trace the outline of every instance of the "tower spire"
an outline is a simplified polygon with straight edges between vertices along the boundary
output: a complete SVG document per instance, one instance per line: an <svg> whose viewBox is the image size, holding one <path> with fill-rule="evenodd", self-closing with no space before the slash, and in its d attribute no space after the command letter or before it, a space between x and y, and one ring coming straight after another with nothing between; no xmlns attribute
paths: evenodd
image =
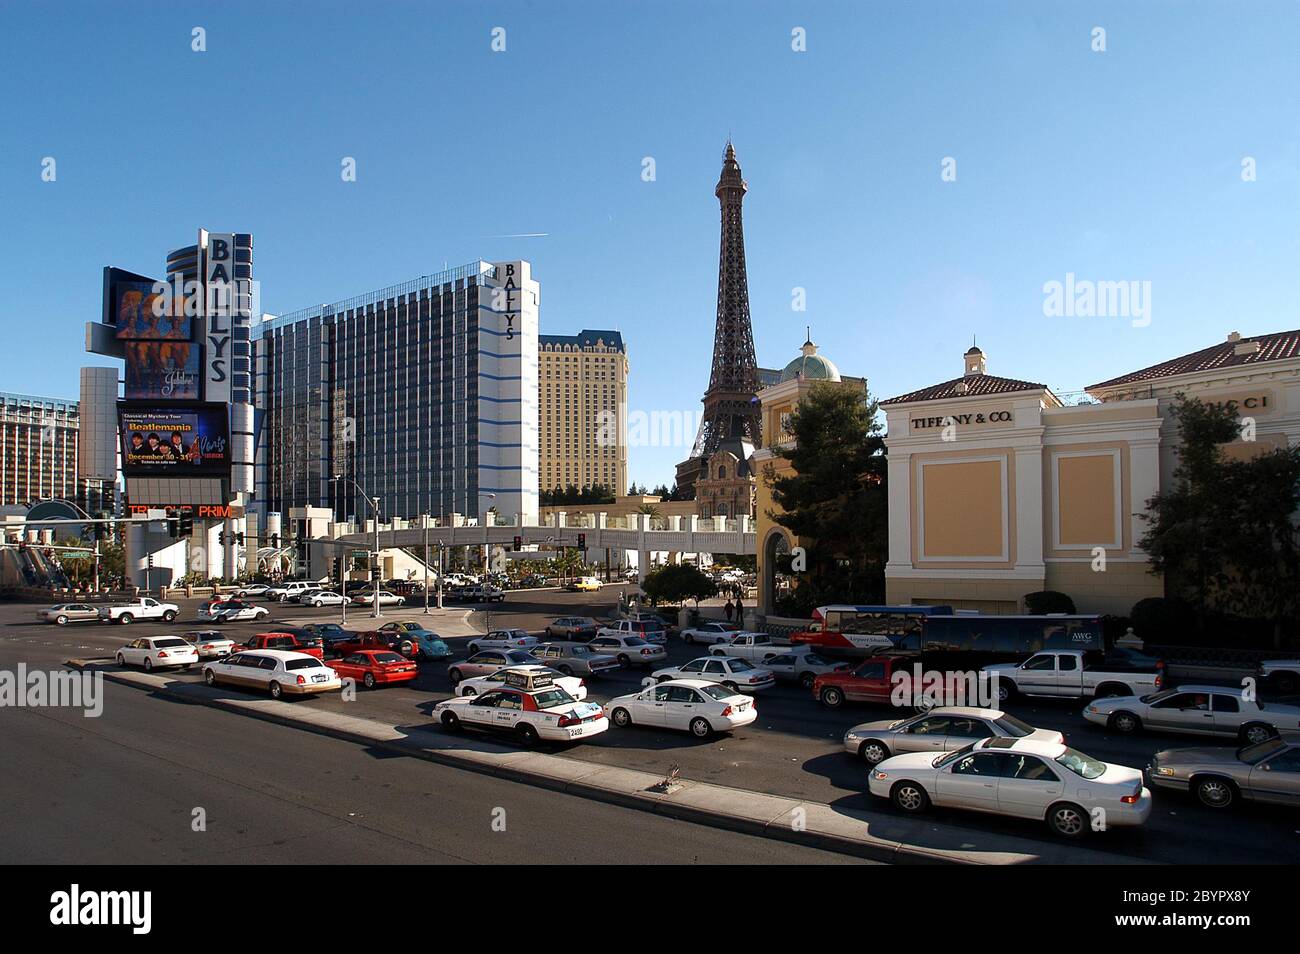
<svg viewBox="0 0 1300 954"><path fill-rule="evenodd" d="M704 413L691 457L678 467L678 487L691 487L704 462L727 439L739 439L757 447L761 442L761 411L754 399L758 389L758 378L749 303L743 229L742 204L748 188L735 155L734 147L728 138L715 195L719 201L721 218L718 286L712 368L709 384L703 399Z"/></svg>

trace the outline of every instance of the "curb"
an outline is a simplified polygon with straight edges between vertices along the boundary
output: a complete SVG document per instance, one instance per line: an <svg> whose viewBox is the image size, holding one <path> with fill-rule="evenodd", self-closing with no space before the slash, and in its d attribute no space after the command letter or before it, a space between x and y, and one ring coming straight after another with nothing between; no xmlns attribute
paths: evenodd
<svg viewBox="0 0 1300 954"><path fill-rule="evenodd" d="M683 779L669 791L651 791L662 779L645 772L497 745L474 734L451 736L437 728L415 727L404 729L367 719L311 710L292 712L300 702L275 701L251 696L227 699L203 684L174 683L164 676L102 669L103 661L71 658L64 663L75 670L101 672L107 681L392 753L588 799L704 825L893 864L1150 864L1145 860L1062 844L1043 844L1015 836L979 834L928 821L885 817L880 822L959 847L933 847L873 834L866 814L794 797L772 795ZM975 840L999 847L976 848Z"/></svg>

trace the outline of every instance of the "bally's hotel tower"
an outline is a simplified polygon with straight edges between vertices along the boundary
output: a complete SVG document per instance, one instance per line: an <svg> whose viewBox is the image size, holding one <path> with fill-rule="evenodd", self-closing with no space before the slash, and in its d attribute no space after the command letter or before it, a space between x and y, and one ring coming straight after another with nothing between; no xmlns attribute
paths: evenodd
<svg viewBox="0 0 1300 954"><path fill-rule="evenodd" d="M368 510L350 481L330 481L333 474L349 477L367 496L379 499L384 518L483 514L493 506L502 519L536 522L538 505L538 314L540 290L527 261L475 262L342 301L264 319L256 335L257 447L257 500L270 513L306 506L331 508L338 520L367 517Z"/></svg>

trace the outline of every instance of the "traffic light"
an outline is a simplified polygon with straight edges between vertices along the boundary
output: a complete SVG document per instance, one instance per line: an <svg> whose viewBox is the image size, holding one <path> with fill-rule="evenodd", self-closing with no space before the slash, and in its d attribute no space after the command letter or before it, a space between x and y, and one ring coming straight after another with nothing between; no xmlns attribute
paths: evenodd
<svg viewBox="0 0 1300 954"><path fill-rule="evenodd" d="M520 551L522 548L522 536L517 535L513 537L513 545L512 549L515 551Z"/></svg>
<svg viewBox="0 0 1300 954"><path fill-rule="evenodd" d="M270 538L271 542L273 548L278 549L280 545L280 537L279 533L272 533Z"/></svg>
<svg viewBox="0 0 1300 954"><path fill-rule="evenodd" d="M179 536L184 537L188 537L192 536L194 527L194 521L192 513L185 511L179 517Z"/></svg>
<svg viewBox="0 0 1300 954"><path fill-rule="evenodd" d="M180 535L180 517L168 517L166 520L169 535L173 538L178 538Z"/></svg>
<svg viewBox="0 0 1300 954"><path fill-rule="evenodd" d="M579 549L585 549L585 533L578 533L577 538L577 545Z"/></svg>
<svg viewBox="0 0 1300 954"><path fill-rule="evenodd" d="M110 528L108 524L96 522L92 526L92 532L95 540L103 540L109 536ZM109 513L101 511L96 514L96 520L104 520L109 519Z"/></svg>
<svg viewBox="0 0 1300 954"><path fill-rule="evenodd" d="M226 541L226 535L224 531L218 531L217 541L219 546L224 546Z"/></svg>
<svg viewBox="0 0 1300 954"><path fill-rule="evenodd" d="M245 543L245 534L242 532L238 532L234 534L236 543L242 547Z"/></svg>

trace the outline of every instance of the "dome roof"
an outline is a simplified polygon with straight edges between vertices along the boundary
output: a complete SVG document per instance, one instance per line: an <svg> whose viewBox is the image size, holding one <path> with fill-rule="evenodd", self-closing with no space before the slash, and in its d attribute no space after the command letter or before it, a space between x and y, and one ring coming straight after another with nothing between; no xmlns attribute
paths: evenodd
<svg viewBox="0 0 1300 954"><path fill-rule="evenodd" d="M810 334L801 350L801 355L788 363L782 371L780 378L782 382L794 380L800 377L811 380L841 381L838 367L829 359L817 354L817 347L811 340Z"/></svg>

